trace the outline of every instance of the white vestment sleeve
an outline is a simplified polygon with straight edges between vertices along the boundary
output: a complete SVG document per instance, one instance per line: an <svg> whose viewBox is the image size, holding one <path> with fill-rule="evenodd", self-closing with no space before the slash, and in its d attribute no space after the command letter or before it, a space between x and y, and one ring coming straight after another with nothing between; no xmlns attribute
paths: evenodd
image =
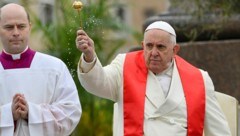
<svg viewBox="0 0 240 136"><path fill-rule="evenodd" d="M7 103L9 104L2 105L0 108L0 136L13 136L14 128L14 123L12 114L11 103Z"/></svg>
<svg viewBox="0 0 240 136"><path fill-rule="evenodd" d="M102 65L98 58L97 58L96 62L92 68L86 73L85 73L80 69L81 67L81 60L80 60L78 68L78 75L81 85L89 92L100 97L109 99L115 101L117 101L119 93L119 89L122 84L122 74L121 76L122 70L122 66L125 58L125 54L120 54L113 60L111 64L104 67L102 67Z"/></svg>
<svg viewBox="0 0 240 136"><path fill-rule="evenodd" d="M57 80L56 78L56 85L52 101L50 104L46 103L38 104L30 102L28 102L29 110L28 124L29 126L29 132L31 136L65 136L70 135L70 134L79 122L80 118L82 112L77 90L74 82L66 66L64 64L62 70L62 71L58 78Z"/></svg>
<svg viewBox="0 0 240 136"><path fill-rule="evenodd" d="M205 136L231 136L231 134L229 126L225 116L223 113L215 95L214 85L213 85L212 81L207 72L203 72L202 70L202 74L204 78L204 81L206 93L206 106L204 131Z"/></svg>

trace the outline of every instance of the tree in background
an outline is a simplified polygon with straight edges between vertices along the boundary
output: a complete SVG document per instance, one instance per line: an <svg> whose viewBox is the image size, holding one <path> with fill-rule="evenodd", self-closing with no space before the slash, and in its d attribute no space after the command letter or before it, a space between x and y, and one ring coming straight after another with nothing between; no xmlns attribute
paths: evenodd
<svg viewBox="0 0 240 136"><path fill-rule="evenodd" d="M177 32L178 37L178 41L182 42L191 41L219 40L228 39L239 39L240 29L239 25L240 21L240 10L239 6L240 6L239 0L191 0L193 1L185 0L170 0L171 2L170 13L176 18L171 20L172 24L174 25Z"/></svg>
<svg viewBox="0 0 240 136"><path fill-rule="evenodd" d="M127 32L125 26L118 22L109 12L111 8L111 5L109 5L109 0L99 0L93 3L89 2L81 11L79 16L78 12L72 8L72 1L60 0L55 0L55 19L54 23L43 24L38 17L34 12L30 12L31 13L33 28L33 32L41 32L43 36L41 41L48 47L46 52L62 59L67 65L73 77L78 88L83 111L83 113L79 124L71 136L87 135L88 136L101 136L112 135L112 123L113 103L107 100L99 98L88 93L82 88L77 77L76 71L78 62L81 54L76 48L75 44L76 32L80 26L80 17L82 22L83 28L89 35L94 41L95 45L96 52L103 65L107 64L113 57L118 49L122 47L125 42L125 39L119 39L113 38L109 39L109 37L117 32ZM31 11L29 4L26 0L21 1L29 11Z"/></svg>

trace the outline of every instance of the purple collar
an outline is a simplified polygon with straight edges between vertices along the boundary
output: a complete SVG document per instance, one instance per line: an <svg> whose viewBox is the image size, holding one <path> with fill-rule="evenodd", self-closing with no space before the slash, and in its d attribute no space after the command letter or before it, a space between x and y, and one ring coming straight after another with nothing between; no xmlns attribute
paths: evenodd
<svg viewBox="0 0 240 136"><path fill-rule="evenodd" d="M0 61L4 69L9 69L26 68L30 68L31 64L31 63L36 52L37 51L34 51L29 48L25 51L25 52L20 55L20 59L14 60L13 59L11 55L7 54L3 51L2 52L0 55Z"/></svg>

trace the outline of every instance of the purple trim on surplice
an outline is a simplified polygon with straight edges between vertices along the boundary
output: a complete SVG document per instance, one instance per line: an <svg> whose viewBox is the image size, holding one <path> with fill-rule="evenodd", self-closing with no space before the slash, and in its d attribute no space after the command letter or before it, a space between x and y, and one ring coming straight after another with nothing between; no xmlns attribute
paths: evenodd
<svg viewBox="0 0 240 136"><path fill-rule="evenodd" d="M23 53L22 52L20 59L14 60L13 59L11 55L7 54L3 51L2 52L0 55L0 62L1 62L4 69L9 69L24 68L30 68L31 64L31 63L36 52L37 51L34 51L29 48Z"/></svg>

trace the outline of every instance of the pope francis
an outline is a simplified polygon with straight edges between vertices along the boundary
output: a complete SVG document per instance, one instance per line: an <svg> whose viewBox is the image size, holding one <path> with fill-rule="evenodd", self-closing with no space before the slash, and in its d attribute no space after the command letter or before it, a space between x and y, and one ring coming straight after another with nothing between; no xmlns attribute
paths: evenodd
<svg viewBox="0 0 240 136"><path fill-rule="evenodd" d="M83 87L92 94L111 100L115 102L113 136L203 136L230 136L231 134L227 121L216 99L214 92L214 86L207 72L193 66L177 55L180 47L176 42L176 34L174 29L167 22L161 21L155 21L146 28L142 44L143 50L124 54L120 54L108 65L103 67L98 59L94 50L94 43L88 35L82 30L77 31L76 43L77 49L83 52L79 62L78 71L78 77Z"/></svg>

